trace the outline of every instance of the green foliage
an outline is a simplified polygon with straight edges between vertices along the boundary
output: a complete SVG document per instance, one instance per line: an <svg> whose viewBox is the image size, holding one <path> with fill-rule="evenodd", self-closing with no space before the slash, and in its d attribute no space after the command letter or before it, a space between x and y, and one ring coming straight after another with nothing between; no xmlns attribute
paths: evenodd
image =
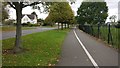
<svg viewBox="0 0 120 68"><path fill-rule="evenodd" d="M44 20L42 19L37 19L37 22L44 22Z"/></svg>
<svg viewBox="0 0 120 68"><path fill-rule="evenodd" d="M120 19L117 23L117 25L115 25L116 28L120 28Z"/></svg>
<svg viewBox="0 0 120 68"><path fill-rule="evenodd" d="M5 8L7 4L6 2L2 2L2 20L3 22L6 18L7 20L9 16L6 10L5 9Z"/></svg>
<svg viewBox="0 0 120 68"><path fill-rule="evenodd" d="M98 24L99 23L103 24L106 20L108 15L107 13L108 11L108 7L106 6L106 2L82 2L81 6L79 7L77 13L77 17L76 17L78 22L81 24L85 24L85 23L93 25L94 24Z"/></svg>
<svg viewBox="0 0 120 68"><path fill-rule="evenodd" d="M109 17L110 21L114 24L117 17L116 15L113 15Z"/></svg>
<svg viewBox="0 0 120 68"><path fill-rule="evenodd" d="M22 26L26 26L30 27L41 26L38 24L32 24L29 22L27 23L23 23Z"/></svg>
<svg viewBox="0 0 120 68"><path fill-rule="evenodd" d="M37 19L37 24L39 25L43 25L44 21L43 19Z"/></svg>
<svg viewBox="0 0 120 68"><path fill-rule="evenodd" d="M16 27L14 26L2 26L4 27L0 27L0 30L7 32L10 31L15 31L16 29ZM33 29L37 29L34 27L22 27L22 30L26 30Z"/></svg>
<svg viewBox="0 0 120 68"><path fill-rule="evenodd" d="M120 28L116 28L113 26L111 26L110 31L111 31L112 39L112 41L111 39L109 44L113 46L112 47L117 48L118 48L118 47L120 43L119 40L120 42L119 35L120 31L119 33L120 29ZM85 32L93 36L98 38L98 26L94 25L95 26L87 25L82 26L84 25L80 25L80 27L79 28ZM108 32L109 34L108 26L106 25L102 25L100 28L99 35L99 39L103 40L105 43L108 43ZM112 44L113 42L113 45Z"/></svg>
<svg viewBox="0 0 120 68"><path fill-rule="evenodd" d="M16 28L13 26L2 26L4 27L0 27L1 30L4 31L15 31Z"/></svg>
<svg viewBox="0 0 120 68"><path fill-rule="evenodd" d="M112 41L110 41L110 43L114 48L118 48L118 47L120 43L119 40L120 42L119 36L118 38L118 33L120 30L119 28L116 28L111 26L111 31L112 37ZM100 27L100 38L106 42L107 44L108 38L108 27L107 26L104 26ZM94 35L97 35L98 29L97 28L99 27L95 26L97 27L93 27L94 33ZM113 42L113 46L112 44Z"/></svg>
<svg viewBox="0 0 120 68"><path fill-rule="evenodd" d="M28 35L22 37L23 42L22 44L25 49L27 49L29 50L25 52L20 54L3 54L2 61L2 65L5 66L47 66L51 64L52 65L54 65L59 59L61 50L61 46L67 33L70 30L50 30L52 31L48 31L36 33ZM13 38L9 39L7 39L2 41L3 45L2 43L3 47L1 48L4 50L9 49L14 47L14 43L15 39Z"/></svg>
<svg viewBox="0 0 120 68"><path fill-rule="evenodd" d="M120 20L118 22L120 25Z"/></svg>
<svg viewBox="0 0 120 68"><path fill-rule="evenodd" d="M66 22L70 22L70 20L73 20L74 15L72 10L68 2L56 2L58 3L54 2L51 6L50 8L50 12L48 16L45 20L47 22L60 22L61 23Z"/></svg>
<svg viewBox="0 0 120 68"><path fill-rule="evenodd" d="M2 22L4 23L2 24L7 25L13 25L15 23L12 23L16 20L7 20Z"/></svg>
<svg viewBox="0 0 120 68"><path fill-rule="evenodd" d="M28 26L28 23L22 23L22 26Z"/></svg>

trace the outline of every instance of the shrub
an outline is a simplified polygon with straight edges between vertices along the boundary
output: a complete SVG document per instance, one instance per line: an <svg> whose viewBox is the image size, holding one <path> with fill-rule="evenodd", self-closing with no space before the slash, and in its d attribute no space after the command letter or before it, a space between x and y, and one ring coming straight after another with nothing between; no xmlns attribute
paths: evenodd
<svg viewBox="0 0 120 68"><path fill-rule="evenodd" d="M6 22L5 20L3 24L6 25L13 25L14 24L13 21L15 20L7 20Z"/></svg>
<svg viewBox="0 0 120 68"><path fill-rule="evenodd" d="M120 28L120 23L117 23L119 24L115 25L116 28Z"/></svg>
<svg viewBox="0 0 120 68"><path fill-rule="evenodd" d="M30 24L27 26L32 27L36 26L34 27L39 26L41 25L36 24Z"/></svg>
<svg viewBox="0 0 120 68"><path fill-rule="evenodd" d="M28 23L22 23L22 26L28 26Z"/></svg>
<svg viewBox="0 0 120 68"><path fill-rule="evenodd" d="M42 27L43 26L51 26L51 24L49 23L43 23Z"/></svg>
<svg viewBox="0 0 120 68"><path fill-rule="evenodd" d="M29 22L25 23L22 23L22 26L34 27L35 26L36 27L37 26L41 26L38 24L32 24Z"/></svg>

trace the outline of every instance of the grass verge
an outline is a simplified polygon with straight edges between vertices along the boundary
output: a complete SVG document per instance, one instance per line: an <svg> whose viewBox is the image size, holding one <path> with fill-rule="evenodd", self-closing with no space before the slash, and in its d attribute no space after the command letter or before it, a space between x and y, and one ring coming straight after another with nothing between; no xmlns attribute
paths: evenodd
<svg viewBox="0 0 120 68"><path fill-rule="evenodd" d="M1 30L4 31L15 31L16 29L16 27L12 26L2 26L4 27L0 27ZM35 27L22 27L22 31L23 30L35 29Z"/></svg>
<svg viewBox="0 0 120 68"><path fill-rule="evenodd" d="M66 36L68 31L70 30L66 29L67 30L53 30L42 32L32 34L24 36L22 36L22 42L23 48L25 48L29 50L20 54L3 54L2 61L3 66L48 66L55 65L55 64L58 60L61 50L61 46L64 40L65 36ZM2 46L3 50L9 49L13 48L15 39L13 38L9 38L11 39L2 40Z"/></svg>

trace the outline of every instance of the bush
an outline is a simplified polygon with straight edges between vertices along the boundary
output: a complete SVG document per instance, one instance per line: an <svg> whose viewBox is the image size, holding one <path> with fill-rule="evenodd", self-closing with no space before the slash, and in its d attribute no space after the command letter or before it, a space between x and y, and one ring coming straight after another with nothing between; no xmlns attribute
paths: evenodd
<svg viewBox="0 0 120 68"><path fill-rule="evenodd" d="M34 27L39 26L41 25L36 24L30 24L27 26L32 27L36 26Z"/></svg>
<svg viewBox="0 0 120 68"><path fill-rule="evenodd" d="M79 25L79 29L80 29L88 33L92 31L90 30L92 30L90 25Z"/></svg>
<svg viewBox="0 0 120 68"><path fill-rule="evenodd" d="M120 28L120 23L114 26L117 28Z"/></svg>
<svg viewBox="0 0 120 68"><path fill-rule="evenodd" d="M25 23L23 23L22 26L29 26L27 27L39 26L38 24L32 24L29 22Z"/></svg>
<svg viewBox="0 0 120 68"><path fill-rule="evenodd" d="M5 20L3 24L6 25L13 25L14 24L13 21L15 20L7 20L6 22Z"/></svg>
<svg viewBox="0 0 120 68"><path fill-rule="evenodd" d="M22 23L22 26L28 26L28 23Z"/></svg>
<svg viewBox="0 0 120 68"><path fill-rule="evenodd" d="M16 23L14 23L14 26L16 26Z"/></svg>
<svg viewBox="0 0 120 68"><path fill-rule="evenodd" d="M42 27L43 26L51 26L51 24L49 23L43 23Z"/></svg>
<svg viewBox="0 0 120 68"><path fill-rule="evenodd" d="M47 26L47 23L45 23L41 26Z"/></svg>

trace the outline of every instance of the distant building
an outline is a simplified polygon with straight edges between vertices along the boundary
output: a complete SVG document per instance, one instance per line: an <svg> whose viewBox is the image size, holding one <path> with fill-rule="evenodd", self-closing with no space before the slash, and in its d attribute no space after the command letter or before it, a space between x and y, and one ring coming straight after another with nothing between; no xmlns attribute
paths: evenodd
<svg viewBox="0 0 120 68"><path fill-rule="evenodd" d="M23 14L22 16L21 23L23 24L24 23L28 23L28 22L32 24L37 24L37 14L34 12L30 14Z"/></svg>

